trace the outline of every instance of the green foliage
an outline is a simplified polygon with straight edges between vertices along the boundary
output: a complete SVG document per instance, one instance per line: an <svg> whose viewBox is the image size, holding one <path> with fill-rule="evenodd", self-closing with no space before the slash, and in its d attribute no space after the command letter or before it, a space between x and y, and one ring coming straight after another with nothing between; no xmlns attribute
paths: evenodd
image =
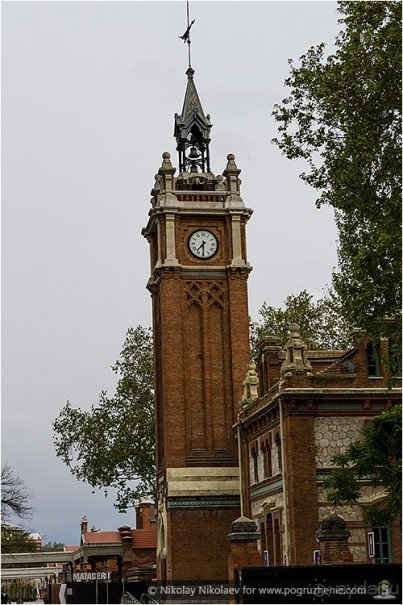
<svg viewBox="0 0 403 605"><path fill-rule="evenodd" d="M361 328L374 337L397 335L396 323L383 322L382 318L395 319L400 326L401 302L401 19L401 1L357 2L342 1L337 4L342 28L335 41L335 53L325 56L325 44L313 47L301 58L299 68L290 60L290 75L285 82L291 91L288 97L274 107L273 115L278 124L279 138L272 140L289 159L304 158L310 169L299 176L321 193L316 205L329 204L334 208L339 235L339 266L332 282L342 302L344 315L351 326Z"/></svg>
<svg viewBox="0 0 403 605"><path fill-rule="evenodd" d="M43 543L41 549L44 552L63 552L64 550L65 545L62 543L57 542L53 542L49 541L51 542Z"/></svg>
<svg viewBox="0 0 403 605"><path fill-rule="evenodd" d="M2 580L2 591L6 592L9 596L11 602L14 602L21 598L23 602L34 601L38 598L37 597L36 580L31 580L14 579L10 580Z"/></svg>
<svg viewBox="0 0 403 605"><path fill-rule="evenodd" d="M103 489L106 497L109 488L115 488L117 492L115 505L120 511L124 511L138 499L153 494L155 481L154 407L153 384L153 359L151 330L140 327L128 329L119 360L111 368L119 376L114 397L108 398L106 392L101 392L98 406L92 405L89 411L71 407L69 402L63 407L58 417L53 424L56 454L67 466L73 476L95 488Z"/></svg>
<svg viewBox="0 0 403 605"><path fill-rule="evenodd" d="M345 452L334 456L332 461L336 466L324 484L326 490L328 490L327 499L335 505L346 503L355 503L359 501L361 491L359 481L366 480L374 487L382 486L385 494L384 506L380 507L374 504L364 506L365 518L372 526L389 525L401 514L402 501L401 497L402 487L401 466L402 444L401 424L402 420L402 406L398 405L391 409L372 419L362 430L362 439L351 443Z"/></svg>
<svg viewBox="0 0 403 605"><path fill-rule="evenodd" d="M314 302L314 297L305 290L298 294L289 296L285 299L284 306L277 308L269 306L265 301L259 311L262 320L258 322L251 322L250 329L252 356L256 358L256 345L263 336L278 336L280 340L280 346L284 346L290 335L289 329L290 323L298 323L301 329L301 336L311 348L320 349L343 349L349 347L348 327L341 316L336 297L328 295Z"/></svg>
<svg viewBox="0 0 403 605"><path fill-rule="evenodd" d="M12 525L2 524L1 527L1 536L2 552L7 553L15 553L34 552L38 550L38 546L35 540L31 539L29 534L27 531L20 527Z"/></svg>

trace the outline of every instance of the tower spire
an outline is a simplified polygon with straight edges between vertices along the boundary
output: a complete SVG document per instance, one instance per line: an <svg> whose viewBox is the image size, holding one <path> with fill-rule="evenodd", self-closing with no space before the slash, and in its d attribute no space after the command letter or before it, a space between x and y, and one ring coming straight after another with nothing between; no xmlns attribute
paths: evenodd
<svg viewBox="0 0 403 605"><path fill-rule="evenodd" d="M189 16L189 3L187 0L187 29L183 35L178 37L188 44L188 53L189 65L186 71L188 79L182 111L181 115L175 114L174 136L177 143L177 150L179 154L179 172L198 172L200 168L202 173L210 172L210 159L209 154L210 130L212 126L209 115L205 115L196 88L193 77L194 71L191 65L190 46L191 42L190 37L190 30L195 20L190 21Z"/></svg>
<svg viewBox="0 0 403 605"><path fill-rule="evenodd" d="M181 115L175 114L174 136L177 143L177 150L179 154L179 171L182 172L188 171L197 173L200 169L202 173L210 172L210 158L209 154L210 130L212 126L209 114L205 115L196 88L193 77L194 71L192 67L188 67L186 72L188 79L182 111Z"/></svg>

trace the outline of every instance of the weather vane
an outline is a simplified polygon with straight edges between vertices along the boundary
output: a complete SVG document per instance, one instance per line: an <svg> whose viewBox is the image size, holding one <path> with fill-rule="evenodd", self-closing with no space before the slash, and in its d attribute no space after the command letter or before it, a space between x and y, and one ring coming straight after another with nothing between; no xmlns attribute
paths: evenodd
<svg viewBox="0 0 403 605"><path fill-rule="evenodd" d="M195 20L193 19L191 23L189 20L189 3L187 0L187 28L185 32L182 36L179 36L180 40L181 39L188 44L188 55L189 67L191 67L190 44L191 46L190 34L190 30Z"/></svg>

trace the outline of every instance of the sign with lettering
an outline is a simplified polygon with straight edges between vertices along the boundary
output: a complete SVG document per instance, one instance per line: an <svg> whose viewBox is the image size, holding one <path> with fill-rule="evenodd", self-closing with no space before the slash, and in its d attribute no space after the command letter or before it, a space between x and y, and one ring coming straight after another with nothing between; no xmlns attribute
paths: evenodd
<svg viewBox="0 0 403 605"><path fill-rule="evenodd" d="M96 580L101 581L110 581L110 572L84 572L80 573L76 572L78 573L73 573L73 582L77 582L96 581Z"/></svg>

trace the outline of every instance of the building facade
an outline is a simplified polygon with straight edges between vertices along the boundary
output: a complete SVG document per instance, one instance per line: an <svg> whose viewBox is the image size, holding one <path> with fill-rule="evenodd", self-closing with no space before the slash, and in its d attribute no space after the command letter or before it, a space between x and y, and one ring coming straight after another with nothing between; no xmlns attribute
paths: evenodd
<svg viewBox="0 0 403 605"><path fill-rule="evenodd" d="M112 581L136 582L151 581L156 565L156 528L155 509L154 505L148 502L141 502L135 507L136 517L136 529L126 526L119 527L116 531L100 531L93 527L89 530L87 518L83 517L81 521L81 528L80 547L66 547L72 551L73 564L66 567L68 581L79 581L91 572L106 572Z"/></svg>
<svg viewBox="0 0 403 605"><path fill-rule="evenodd" d="M253 211L246 207L240 195L239 170L231 153L227 157L227 163L222 175L215 176L210 169L210 117L204 113L194 82L194 71L190 66L186 73L188 78L182 112L174 117L179 169L176 177L169 153L165 153L153 187L149 219L143 233L150 245L150 278L147 285L152 297L154 347L158 506L158 575L161 580L226 579L229 548L227 538L232 523L240 514L238 459L233 429L239 406L243 380L249 361L249 337L247 279L251 268L247 260L245 226Z"/></svg>
<svg viewBox="0 0 403 605"><path fill-rule="evenodd" d="M259 366L251 365L244 383L244 393L237 426L242 446L242 478L245 515L256 521L261 535L259 545L262 561L271 565L311 565L314 561L314 552L319 548L315 535L321 522L330 515L337 514L346 521L346 528L351 534L348 543L353 562L370 563L367 535L374 530L376 562L401 562L400 530L398 526L390 528L370 528L364 521L362 505L376 502L382 507L383 491L362 482L362 500L356 505L335 507L326 500L323 482L333 468L332 457L346 449L350 442L359 439L361 430L370 419L401 401L401 378L393 389L387 389L387 369L385 363L389 350L389 342L383 339L378 352L355 331L353 348L345 351L310 351L301 338L298 325L290 325L290 337L283 351L275 337L263 338L259 344Z"/></svg>

